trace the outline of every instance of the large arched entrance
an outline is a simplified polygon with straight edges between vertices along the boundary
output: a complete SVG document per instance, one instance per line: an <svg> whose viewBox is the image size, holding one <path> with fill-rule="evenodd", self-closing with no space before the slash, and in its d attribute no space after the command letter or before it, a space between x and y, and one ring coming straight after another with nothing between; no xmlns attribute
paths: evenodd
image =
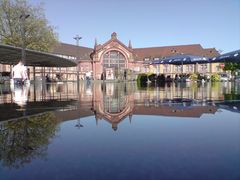
<svg viewBox="0 0 240 180"><path fill-rule="evenodd" d="M120 79L120 80L125 78L124 77L126 73L125 71L126 67L126 59L124 55L121 52L114 50L110 51L108 51L108 52L104 54L103 59L103 79L109 80Z"/></svg>

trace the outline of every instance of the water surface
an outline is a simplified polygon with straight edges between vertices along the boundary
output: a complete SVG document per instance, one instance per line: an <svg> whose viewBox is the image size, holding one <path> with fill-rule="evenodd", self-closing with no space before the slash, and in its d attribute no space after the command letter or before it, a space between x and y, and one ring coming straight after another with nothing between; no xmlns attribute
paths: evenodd
<svg viewBox="0 0 240 180"><path fill-rule="evenodd" d="M1 87L0 106L1 119L0 117L0 179L107 179L240 179L240 85L235 83L175 84L167 84L157 87L149 85L148 87L139 87L135 82L121 83L90 83L82 82L79 87L74 83L38 85L17 89L12 89L6 85Z"/></svg>

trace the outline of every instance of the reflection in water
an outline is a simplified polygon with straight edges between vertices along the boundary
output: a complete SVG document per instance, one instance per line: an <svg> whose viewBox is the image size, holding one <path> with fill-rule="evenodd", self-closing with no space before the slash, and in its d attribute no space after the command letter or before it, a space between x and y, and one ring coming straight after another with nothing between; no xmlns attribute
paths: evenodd
<svg viewBox="0 0 240 180"><path fill-rule="evenodd" d="M83 127L85 127L80 123L80 119L78 119L77 122L78 123L74 126L77 127L79 129Z"/></svg>
<svg viewBox="0 0 240 180"><path fill-rule="evenodd" d="M29 89L29 85L18 85L20 86L15 86L11 88L11 90L13 94L13 98L14 104L15 102L18 106L22 107L25 106L28 100Z"/></svg>
<svg viewBox="0 0 240 180"><path fill-rule="evenodd" d="M133 91L132 91L134 87L133 84L119 83L104 83L102 84L101 85L102 93L93 98L95 99L93 109L97 123L98 123L99 120L104 119L110 123L112 124L112 128L116 131L118 127L117 126L118 124L128 116L130 120L133 112L134 104L134 98ZM129 88L127 93L127 84Z"/></svg>
<svg viewBox="0 0 240 180"><path fill-rule="evenodd" d="M235 112L240 112L240 108L239 104L240 100L239 94L239 84L227 83L229 84L221 83L185 83L163 84L159 87L152 86L138 87L133 83L104 83L100 84L93 84L93 104L91 109L93 110L97 125L99 120L103 119L112 124L113 130L117 130L119 123L128 117L130 122L133 115L152 115L165 116L188 117L193 117L198 118L205 114L212 114L216 113L218 108L230 109L234 109ZM227 98L230 94L231 92L231 98ZM97 87L101 85L101 88ZM84 91L82 91L83 95Z"/></svg>
<svg viewBox="0 0 240 180"><path fill-rule="evenodd" d="M30 86L25 86L6 88L7 85L3 86L0 86L0 115L1 113L0 121L24 117L22 116L27 116L54 110L59 109L57 110L66 111L73 108L76 108L77 95L73 89L68 90L68 85L63 86L62 84L33 84ZM74 86L70 87L73 88Z"/></svg>
<svg viewBox="0 0 240 180"><path fill-rule="evenodd" d="M50 140L54 137L57 130L57 120L53 112L48 112L34 116L23 118L16 121L15 120L11 121L2 122L0 125L0 160L3 166L18 168L23 166L26 164L31 163L32 160L37 158L46 156L46 151Z"/></svg>
<svg viewBox="0 0 240 180"><path fill-rule="evenodd" d="M2 114L1 120L5 120L13 118L22 117L23 113L17 112L18 108L14 104L25 107L25 115L30 115L51 110L58 110L57 115L60 120L80 119L87 116L95 116L97 125L102 118L110 123L115 131L119 123L127 117L131 121L132 116L139 114L144 115L178 116L183 117L200 117L206 113L214 114L220 107L235 112L239 112L240 89L240 85L229 82L225 83L182 83L162 84L158 87L150 85L143 87L139 87L135 82L111 83L100 83L102 82L93 83L81 82L79 88L79 94L78 92L77 83L53 84L39 84L29 87L20 88L8 93L5 92L0 95L0 110ZM76 127L81 127L78 122Z"/></svg>
<svg viewBox="0 0 240 180"><path fill-rule="evenodd" d="M176 175L183 179L200 176L203 180L206 176L212 179L220 179L224 177L239 177L239 139L240 85L232 83L209 83L201 84L193 83L163 84L158 87L153 86L139 87L134 82L114 83L97 83L81 83L77 88L76 83L56 84L30 86L27 100L24 106L25 114L16 110L20 107L14 101L16 95L5 89L0 96L0 111L1 115L0 126L0 170L0 176L9 179L52 179L94 179L159 179L162 175L168 179L175 179ZM139 121L131 127L128 122ZM118 132L113 132L109 127L109 123L113 130ZM48 160L44 162L43 158Z"/></svg>

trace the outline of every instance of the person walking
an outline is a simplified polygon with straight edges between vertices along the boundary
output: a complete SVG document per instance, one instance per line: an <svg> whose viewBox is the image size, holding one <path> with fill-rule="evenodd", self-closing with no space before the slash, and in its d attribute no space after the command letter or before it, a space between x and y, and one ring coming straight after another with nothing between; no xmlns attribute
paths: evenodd
<svg viewBox="0 0 240 180"><path fill-rule="evenodd" d="M25 80L29 79L28 78L27 69L22 62L23 61L19 61L18 64L17 64L13 67L12 72L11 74L14 81L14 85L23 85Z"/></svg>

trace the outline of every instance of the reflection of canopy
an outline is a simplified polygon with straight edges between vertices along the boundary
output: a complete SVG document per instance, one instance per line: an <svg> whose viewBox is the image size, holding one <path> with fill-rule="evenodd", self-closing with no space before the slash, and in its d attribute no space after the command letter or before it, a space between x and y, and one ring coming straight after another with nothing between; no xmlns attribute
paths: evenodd
<svg viewBox="0 0 240 180"><path fill-rule="evenodd" d="M158 59L160 60L155 60L151 61L151 64L167 64L169 62L164 59L165 60L162 59Z"/></svg>
<svg viewBox="0 0 240 180"><path fill-rule="evenodd" d="M240 50L235 50L237 51L234 51L227 53L221 55L213 58L212 57L211 62L226 62L224 61L231 62L240 63Z"/></svg>
<svg viewBox="0 0 240 180"><path fill-rule="evenodd" d="M76 101L74 100L67 100L63 101L57 100L48 100L44 101L28 102L27 102L24 108L19 108L19 105L10 103L0 104L0 111L1 117L0 121L23 117L23 113L26 115L32 115L45 112L47 111L51 111L59 109L68 109L68 106L75 105Z"/></svg>
<svg viewBox="0 0 240 180"><path fill-rule="evenodd" d="M217 102L216 105L218 107L222 109L223 109L233 112L240 113L240 100L231 100L229 101Z"/></svg>

